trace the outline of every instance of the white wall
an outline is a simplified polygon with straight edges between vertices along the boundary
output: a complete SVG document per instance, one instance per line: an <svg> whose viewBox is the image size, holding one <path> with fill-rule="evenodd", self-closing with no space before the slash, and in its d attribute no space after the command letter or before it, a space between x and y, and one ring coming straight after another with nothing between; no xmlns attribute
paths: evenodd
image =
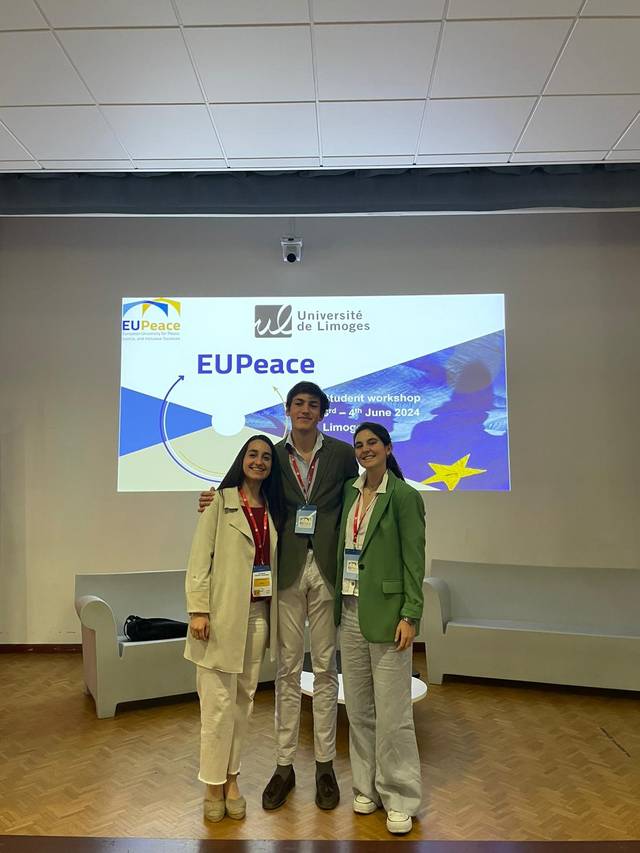
<svg viewBox="0 0 640 853"><path fill-rule="evenodd" d="M302 265L282 264L278 237L287 230L287 220L198 220L47 219L0 220L0 643L77 643L79 632L72 601L75 572L182 568L195 521L195 494L116 494L120 297L133 294L250 295L506 292L512 476L512 493L438 493L427 496L430 557L527 564L640 567L639 422L640 355L639 214L565 214L470 217L381 218L297 220L306 245Z"/></svg>

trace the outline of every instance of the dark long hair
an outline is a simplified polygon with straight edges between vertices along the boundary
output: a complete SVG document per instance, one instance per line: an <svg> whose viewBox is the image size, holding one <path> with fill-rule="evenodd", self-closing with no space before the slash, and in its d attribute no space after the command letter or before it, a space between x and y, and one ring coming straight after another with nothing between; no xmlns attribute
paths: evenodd
<svg viewBox="0 0 640 853"><path fill-rule="evenodd" d="M357 427L354 434L354 443L359 432L366 429L370 431L381 440L385 447L391 446L391 438L389 433L385 427L380 424L373 422L362 422ZM392 452L387 457L387 469L391 471L398 478L404 480L404 477L397 461Z"/></svg>
<svg viewBox="0 0 640 853"><path fill-rule="evenodd" d="M244 480L243 461L249 446L254 441L259 440L267 444L271 450L272 458L271 472L261 484L261 492L267 504L276 529L280 531L284 522L285 514L285 504L280 463L273 442L267 435L259 434L249 438L241 448L231 466L220 484L219 489L232 488L240 488Z"/></svg>

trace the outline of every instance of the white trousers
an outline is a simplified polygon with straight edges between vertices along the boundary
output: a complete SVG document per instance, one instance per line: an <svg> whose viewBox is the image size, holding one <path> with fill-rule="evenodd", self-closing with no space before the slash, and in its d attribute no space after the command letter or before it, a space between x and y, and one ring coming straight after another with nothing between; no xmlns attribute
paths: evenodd
<svg viewBox="0 0 640 853"><path fill-rule="evenodd" d="M338 685L335 654L336 650L336 630L334 622L334 593L322 576L312 553L309 549L303 571L298 581L289 588L278 591L278 663L275 692L276 760L281 765L292 764L296 753L299 731L301 695L300 679L303 667L305 619L309 620L310 648L314 679L313 710L315 759L322 762L333 760L336 752L336 732Z"/></svg>
<svg viewBox="0 0 640 853"><path fill-rule="evenodd" d="M384 807L386 811L393 810L415 816L420 806L422 794L420 762L415 734L411 696L412 648L397 652L394 644L370 643L360 633L357 596L344 596L342 606L341 629L341 661L346 710L349 720L349 746L354 792L362 794Z"/></svg>
<svg viewBox="0 0 640 853"><path fill-rule="evenodd" d="M263 601L251 602L243 669L242 674L226 673L218 670L197 666L197 687L201 709L201 732L199 780L207 784L216 785L225 783L228 776L238 773L240 769L241 752L251 714L261 666L269 636L268 603Z"/></svg>

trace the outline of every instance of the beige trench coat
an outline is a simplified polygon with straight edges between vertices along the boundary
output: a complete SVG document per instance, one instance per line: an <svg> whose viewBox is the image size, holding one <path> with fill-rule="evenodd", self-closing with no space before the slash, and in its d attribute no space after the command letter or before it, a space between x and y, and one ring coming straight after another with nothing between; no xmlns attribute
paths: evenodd
<svg viewBox="0 0 640 853"><path fill-rule="evenodd" d="M251 594L252 571L255 552L254 541L236 487L217 492L212 502L202 514L195 531L186 573L186 592L187 612L210 613L210 636L208 640L196 640L188 633L184 656L195 664L229 673L241 673L243 668ZM272 571L273 593L270 605L270 658L275 659L277 631L277 564L277 532L269 515L270 563Z"/></svg>

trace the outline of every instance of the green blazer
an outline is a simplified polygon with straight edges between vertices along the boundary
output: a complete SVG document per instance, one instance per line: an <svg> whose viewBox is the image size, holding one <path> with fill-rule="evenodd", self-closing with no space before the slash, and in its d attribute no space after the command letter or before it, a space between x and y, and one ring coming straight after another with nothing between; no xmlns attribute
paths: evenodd
<svg viewBox="0 0 640 853"><path fill-rule="evenodd" d="M360 628L365 640L374 643L392 643L401 615L420 621L423 609L423 584L425 573L425 507L420 493L389 471L387 490L377 498L367 529L359 562L358 607ZM346 522L349 512L359 493L351 481L345 485L344 500L338 547L338 569L336 581L335 616L336 625L340 625L342 606L341 593Z"/></svg>
<svg viewBox="0 0 640 853"><path fill-rule="evenodd" d="M283 529L279 534L278 585L279 590L288 588L299 578L305 562L310 537L316 561L322 574L333 589L336 582L336 559L339 524L343 501L343 490L346 481L356 477L358 469L353 447L341 441L323 434L323 443L318 455L318 465L309 503L316 505L318 510L315 533L311 536L294 533L296 509L305 501L290 463L285 440L278 442L275 447L281 466L286 508L286 516Z"/></svg>

